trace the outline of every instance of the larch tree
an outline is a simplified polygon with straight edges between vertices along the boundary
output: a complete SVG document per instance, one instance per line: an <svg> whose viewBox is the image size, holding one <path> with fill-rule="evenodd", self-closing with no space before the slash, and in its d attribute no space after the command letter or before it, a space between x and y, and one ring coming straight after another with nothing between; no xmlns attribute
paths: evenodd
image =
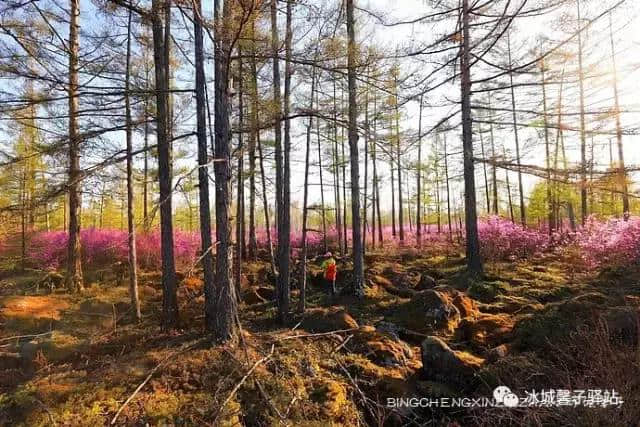
<svg viewBox="0 0 640 427"><path fill-rule="evenodd" d="M134 210L134 187L133 164L133 132L130 97L131 60L132 18L132 13L130 9L128 13L125 82L125 123L126 145L127 159L126 163L127 185L127 214L129 281L129 289L132 309L137 320L141 320L140 304L138 290L137 257L135 219Z"/></svg>
<svg viewBox="0 0 640 427"><path fill-rule="evenodd" d="M198 165L199 217L200 218L201 262L203 269L204 289L206 305L205 313L206 329L211 332L214 326L210 310L214 309L211 303L214 299L215 291L213 257L209 187L209 176L208 167L209 159L207 146L206 125L206 80L204 62L204 48L203 25L202 4L201 0L195 0L194 16L195 62L196 128L197 137Z"/></svg>
<svg viewBox="0 0 640 427"><path fill-rule="evenodd" d="M168 79L169 67L165 44L167 40L165 36L166 24L163 17L171 15L166 14L164 9L169 6L168 2L160 0L153 0L151 12L155 74L156 113L156 132L158 159L159 202L160 218L162 272L163 302L162 325L164 329L175 329L178 325L178 311L176 273L174 254L174 248L172 198L172 174L170 149L171 143L168 132L169 126L168 98L169 94Z"/></svg>
<svg viewBox="0 0 640 427"><path fill-rule="evenodd" d="M68 145L69 163L68 181L69 207L69 235L67 247L67 268L65 280L67 289L74 291L80 291L84 289L82 271L80 233L81 226L80 213L81 200L80 189L82 176L80 166L80 137L78 127L78 69L79 49L78 34L79 0L70 0L69 40L68 47L69 58L68 105L69 127L68 131L69 137Z"/></svg>
<svg viewBox="0 0 640 427"><path fill-rule="evenodd" d="M229 116L230 112L229 64L232 46L231 32L232 0L225 0L220 14L220 0L214 0L215 42L214 60L215 64L215 118L214 122L215 130L214 164L216 197L215 198L216 224L216 250L215 291L214 300L205 302L205 318L214 335L215 341L224 342L235 338L237 330L237 302L236 289L233 283L232 271L231 208L231 133Z"/></svg>
<svg viewBox="0 0 640 427"><path fill-rule="evenodd" d="M356 51L357 47L355 33L354 0L346 0L348 44L347 60L348 64L348 89L349 123L348 135L350 152L351 182L352 232L352 242L353 248L352 252L354 268L353 289L355 296L364 297L364 257L362 243L360 213L359 163L358 142L358 126L357 122L358 112L356 78Z"/></svg>
<svg viewBox="0 0 640 427"><path fill-rule="evenodd" d="M470 33L469 4L468 0L462 0L462 36L460 61L461 83L462 119L463 141L464 181L465 194L465 208L466 252L468 270L474 274L481 274L483 270L478 234L476 204L476 196L473 149L471 105L471 90Z"/></svg>

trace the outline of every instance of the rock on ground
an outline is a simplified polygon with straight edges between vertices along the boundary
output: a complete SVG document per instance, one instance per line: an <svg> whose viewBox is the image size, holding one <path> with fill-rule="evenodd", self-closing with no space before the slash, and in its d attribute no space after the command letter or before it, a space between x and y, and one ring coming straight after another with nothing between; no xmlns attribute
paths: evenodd
<svg viewBox="0 0 640 427"><path fill-rule="evenodd" d="M318 333L336 331L336 330L357 329L359 328L358 322L348 313L344 310L339 308L313 308L306 312L301 324L302 328L310 332L314 332Z"/></svg>
<svg viewBox="0 0 640 427"><path fill-rule="evenodd" d="M433 336L429 336L422 342L421 351L423 369L426 379L455 385L459 387L465 388L471 385L475 382L475 375L478 370L484 363L484 359L477 357L465 352L452 350L444 341L437 337Z"/></svg>
<svg viewBox="0 0 640 427"><path fill-rule="evenodd" d="M408 328L419 332L443 330L449 332L453 332L458 325L461 319L461 315L459 309L454 305L451 296L445 292L433 290L428 290L416 294L406 306L402 310L401 316Z"/></svg>

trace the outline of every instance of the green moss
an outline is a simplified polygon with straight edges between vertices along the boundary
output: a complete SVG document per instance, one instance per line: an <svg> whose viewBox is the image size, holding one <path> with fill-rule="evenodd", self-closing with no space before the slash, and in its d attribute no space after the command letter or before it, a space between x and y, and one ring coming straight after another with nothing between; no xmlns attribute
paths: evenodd
<svg viewBox="0 0 640 427"><path fill-rule="evenodd" d="M475 281L469 286L468 291L469 296L482 302L486 303L490 303L494 301L499 293L507 291L509 289L509 285L504 282L500 281Z"/></svg>
<svg viewBox="0 0 640 427"><path fill-rule="evenodd" d="M538 301L542 303L546 303L559 301L570 297L573 293L572 289L566 286L553 286L555 287L539 288L530 288L526 290L525 295Z"/></svg>
<svg viewBox="0 0 640 427"><path fill-rule="evenodd" d="M514 329L514 343L517 348L521 350L544 351L549 348L549 343L560 343L569 338L570 333L575 330L579 319L571 313L564 313L555 308L524 318L517 323Z"/></svg>
<svg viewBox="0 0 640 427"><path fill-rule="evenodd" d="M154 392L145 402L144 407L145 415L154 421L171 420L175 414L179 413L180 403L180 399L175 394L162 392Z"/></svg>

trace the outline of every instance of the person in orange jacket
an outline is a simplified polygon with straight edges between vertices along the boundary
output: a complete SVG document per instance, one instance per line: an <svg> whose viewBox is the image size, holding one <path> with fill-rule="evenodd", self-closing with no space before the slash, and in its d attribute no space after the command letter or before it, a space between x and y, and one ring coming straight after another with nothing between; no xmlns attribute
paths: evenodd
<svg viewBox="0 0 640 427"><path fill-rule="evenodd" d="M322 268L324 272L324 278L330 290L332 296L335 296L336 292L336 284L337 268L336 261L333 257L331 252L327 252L325 255L325 260L322 264Z"/></svg>

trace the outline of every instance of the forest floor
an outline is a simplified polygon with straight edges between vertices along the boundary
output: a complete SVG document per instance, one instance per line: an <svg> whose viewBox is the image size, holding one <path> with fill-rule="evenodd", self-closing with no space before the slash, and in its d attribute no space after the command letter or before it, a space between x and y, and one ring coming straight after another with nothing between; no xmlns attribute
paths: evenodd
<svg viewBox="0 0 640 427"><path fill-rule="evenodd" d="M533 259L490 264L482 281L467 278L463 259L457 250L439 254L409 249L403 251L372 253L366 256L366 298L359 300L343 294L331 299L323 287L319 266L312 262L309 269L308 306L304 316L295 315L287 329L276 325L272 286L267 262L245 264L240 317L242 332L236 345L212 346L203 336L203 287L196 275L183 278L179 290L182 329L168 334L159 330L162 297L159 272L142 272L140 279L143 320L139 324L130 316L126 283L120 283L110 269L86 273L87 289L78 295L37 286L45 273L36 270L21 272L6 268L0 272L0 425L107 425L114 420L117 425L438 425L635 425L640 417L640 387L637 313L640 306L640 271L593 274L579 271L559 253L546 253ZM564 407L413 408L389 406L388 397L490 397L497 385L507 386L521 398L533 389L614 389L625 402L620 406L606 408ZM349 283L349 265L339 261L338 289ZM297 304L297 290L293 291L293 307Z"/></svg>

